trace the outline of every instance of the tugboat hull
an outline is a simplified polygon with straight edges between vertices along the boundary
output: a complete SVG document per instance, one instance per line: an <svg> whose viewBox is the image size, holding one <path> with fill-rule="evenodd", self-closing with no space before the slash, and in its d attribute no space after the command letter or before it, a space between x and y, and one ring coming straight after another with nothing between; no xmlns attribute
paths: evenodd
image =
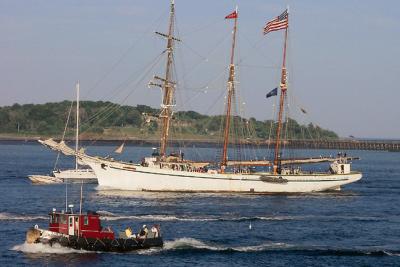
<svg viewBox="0 0 400 267"><path fill-rule="evenodd" d="M115 239L108 239L88 238L73 236L69 236L67 237L52 238L49 242L50 245L59 244L64 247L67 247L79 250L95 251L108 252L126 252L138 250L143 249L148 249L154 247L163 247L163 242L161 237L155 238L137 239L131 238L125 239L121 238Z"/></svg>
<svg viewBox="0 0 400 267"><path fill-rule="evenodd" d="M163 247L163 242L162 237L138 238L117 238L113 239L105 238L99 238L81 237L73 235L66 235L36 228L34 229L29 229L26 236L27 243L39 243L46 244L53 246L57 244L63 247L66 247L78 250L105 252L126 252L155 247Z"/></svg>

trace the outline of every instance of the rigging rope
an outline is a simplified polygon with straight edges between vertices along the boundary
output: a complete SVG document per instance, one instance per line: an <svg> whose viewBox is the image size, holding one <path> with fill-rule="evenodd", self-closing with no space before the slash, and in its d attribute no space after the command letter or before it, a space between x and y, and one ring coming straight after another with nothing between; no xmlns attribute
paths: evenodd
<svg viewBox="0 0 400 267"><path fill-rule="evenodd" d="M93 90L107 78L125 58L139 43L143 38L146 34L148 34L153 27L153 25L159 23L162 18L164 17L167 11L164 11L157 19L152 22L148 28L134 41L132 45L125 50L122 54L111 66L94 84L90 89L86 92L85 97L89 95Z"/></svg>
<svg viewBox="0 0 400 267"><path fill-rule="evenodd" d="M64 140L66 133L70 117L71 114L74 101L71 101L71 103L67 118L67 121L66 121L63 133L61 140L61 141L65 141ZM60 154L62 152L58 151L55 163L53 169L54 170L56 170L57 165L59 160Z"/></svg>

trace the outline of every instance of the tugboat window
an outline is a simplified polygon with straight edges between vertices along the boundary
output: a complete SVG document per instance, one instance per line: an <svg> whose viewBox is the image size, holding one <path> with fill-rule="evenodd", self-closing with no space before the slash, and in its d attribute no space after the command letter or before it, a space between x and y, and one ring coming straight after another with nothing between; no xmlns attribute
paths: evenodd
<svg viewBox="0 0 400 267"><path fill-rule="evenodd" d="M88 225L89 224L88 220L88 216L84 216L84 225Z"/></svg>
<svg viewBox="0 0 400 267"><path fill-rule="evenodd" d="M60 218L60 223L62 224L66 224L66 216L64 215L63 214Z"/></svg>

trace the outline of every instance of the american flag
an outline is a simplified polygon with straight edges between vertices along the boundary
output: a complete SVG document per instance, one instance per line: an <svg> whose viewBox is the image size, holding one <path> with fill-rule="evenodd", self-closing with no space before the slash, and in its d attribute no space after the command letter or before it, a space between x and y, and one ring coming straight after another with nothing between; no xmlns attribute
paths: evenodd
<svg viewBox="0 0 400 267"><path fill-rule="evenodd" d="M288 26L288 10L286 9L282 14L272 20L268 22L267 23L264 28L264 34L266 34L270 32L277 31L282 29L286 29Z"/></svg>

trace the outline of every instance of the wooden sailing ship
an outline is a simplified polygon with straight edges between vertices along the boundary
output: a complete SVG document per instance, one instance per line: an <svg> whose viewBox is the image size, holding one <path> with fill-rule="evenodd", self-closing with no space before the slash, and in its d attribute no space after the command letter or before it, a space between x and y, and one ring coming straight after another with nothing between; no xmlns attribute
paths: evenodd
<svg viewBox="0 0 400 267"><path fill-rule="evenodd" d="M148 85L161 87L163 96L160 115L161 127L160 146L158 151L137 164L122 162L75 152L63 143L58 143L52 140L41 141L44 145L67 154L75 154L95 171L99 185L106 187L125 190L162 191L193 192L246 192L269 193L302 193L338 189L342 186L359 180L363 175L359 172L351 171L351 158L342 156L334 158L330 157L304 158L282 158L281 153L284 106L287 90L286 55L289 19L289 14L287 10L275 19L267 23L263 33L279 30L285 30L285 34L280 86L279 109L273 160L232 160L228 158L230 122L233 99L235 94L235 66L234 62L238 16L237 9L225 18L234 21L229 69L229 77L227 83L227 90L226 107L221 158L219 162L210 161L200 162L184 159L183 155L172 153L168 154L168 141L174 104L174 92L177 83L172 80L171 70L173 63L174 43L181 41L173 36L174 28L175 4L171 0L168 34L156 33L167 40L166 57L166 67L164 77L154 76L154 80ZM329 170L325 172L303 172L298 166L302 164L330 162ZM272 171L267 170L255 171L254 166L272 167Z"/></svg>

